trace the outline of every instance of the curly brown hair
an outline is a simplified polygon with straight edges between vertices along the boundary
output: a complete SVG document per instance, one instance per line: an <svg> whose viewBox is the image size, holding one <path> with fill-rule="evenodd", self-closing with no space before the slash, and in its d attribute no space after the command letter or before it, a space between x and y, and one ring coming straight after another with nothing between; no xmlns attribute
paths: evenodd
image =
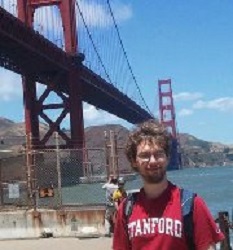
<svg viewBox="0 0 233 250"><path fill-rule="evenodd" d="M128 159L131 164L132 165L136 160L137 150L137 146L143 141L147 141L153 144L159 144L164 150L168 158L170 157L171 137L170 133L167 130L164 125L162 125L159 121L154 119L150 119L136 126L136 127L129 135L126 146L125 152Z"/></svg>

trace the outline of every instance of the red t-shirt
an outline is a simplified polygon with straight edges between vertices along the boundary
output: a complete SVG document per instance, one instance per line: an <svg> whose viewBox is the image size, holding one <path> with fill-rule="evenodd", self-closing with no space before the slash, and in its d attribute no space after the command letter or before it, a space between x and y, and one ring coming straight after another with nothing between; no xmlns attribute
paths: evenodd
<svg viewBox="0 0 233 250"><path fill-rule="evenodd" d="M114 231L113 248L115 250L184 250L188 250L188 248L184 234L183 227L183 220L181 212L180 189L176 186L170 183L167 188L160 197L153 199L147 199L142 188L133 207L132 213L128 221L128 226L123 210L123 203L120 205ZM194 239L196 250L203 250L211 244L216 243L224 239L224 235L220 231L206 205L201 197L197 196L194 203L194 211L193 215L194 225Z"/></svg>

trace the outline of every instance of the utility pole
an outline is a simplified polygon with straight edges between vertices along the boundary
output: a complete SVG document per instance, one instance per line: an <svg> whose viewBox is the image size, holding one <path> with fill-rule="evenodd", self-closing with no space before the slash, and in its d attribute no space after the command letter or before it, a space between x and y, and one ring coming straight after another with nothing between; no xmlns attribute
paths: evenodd
<svg viewBox="0 0 233 250"><path fill-rule="evenodd" d="M35 150L33 150L32 145L32 137L31 133L30 133L26 135L26 170L27 188L29 200L29 206L33 206L34 210L36 210L36 187L36 182L35 163Z"/></svg>
<svg viewBox="0 0 233 250"><path fill-rule="evenodd" d="M63 206L62 205L62 192L61 175L61 169L60 156L60 152L59 137L58 132L55 132L56 148L56 157L57 163L56 161L57 171L58 185L57 189L58 191L58 196L59 198L58 197L59 207Z"/></svg>
<svg viewBox="0 0 233 250"><path fill-rule="evenodd" d="M0 161L0 200L1 204L0 204L3 208L4 202L3 190L2 181L3 178L2 173L2 158Z"/></svg>
<svg viewBox="0 0 233 250"><path fill-rule="evenodd" d="M107 131L104 131L104 139L105 145L104 143L105 149L105 156L106 172L107 180L109 179L110 173L110 167L109 152L109 147L108 142Z"/></svg>
<svg viewBox="0 0 233 250"><path fill-rule="evenodd" d="M109 138L110 144L108 144L107 132L105 130L105 147L106 163L106 167L107 177L109 177L109 175L113 175L118 177L119 175L118 159L117 152L117 137L114 131L110 130L109 133Z"/></svg>
<svg viewBox="0 0 233 250"><path fill-rule="evenodd" d="M114 135L114 131L110 130L110 168L113 175L116 176L116 161L115 157L116 159L115 152L115 144Z"/></svg>

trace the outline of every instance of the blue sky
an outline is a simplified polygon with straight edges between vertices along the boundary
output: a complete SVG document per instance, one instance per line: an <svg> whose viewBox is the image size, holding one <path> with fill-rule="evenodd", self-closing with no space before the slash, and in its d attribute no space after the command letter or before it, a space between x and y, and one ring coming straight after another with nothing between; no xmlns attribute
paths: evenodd
<svg viewBox="0 0 233 250"><path fill-rule="evenodd" d="M116 4L114 10L116 14L120 32L131 66L139 84L146 102L156 116L158 112L158 98L157 89L158 79L166 79L171 78L178 128L180 132L188 133L204 140L233 144L233 136L231 132L233 128L233 11L233 2L229 0L172 0L168 1L160 0L129 0L125 1L111 0ZM0 116L8 118L17 122L23 120L22 92L20 82L20 77L0 68L1 87L0 92ZM85 104L84 108L85 126L109 123L120 123L126 126L132 126L113 116Z"/></svg>

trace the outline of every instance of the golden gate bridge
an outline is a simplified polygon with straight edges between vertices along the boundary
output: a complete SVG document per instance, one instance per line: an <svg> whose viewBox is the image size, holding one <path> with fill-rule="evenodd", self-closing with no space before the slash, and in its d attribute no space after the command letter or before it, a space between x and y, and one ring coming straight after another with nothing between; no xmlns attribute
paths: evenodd
<svg viewBox="0 0 233 250"><path fill-rule="evenodd" d="M51 148L55 145L49 145L50 138L56 131L64 141L63 148L83 149L84 143L83 101L96 107L106 111L134 124L138 123L153 117L142 95L122 41L114 13L114 9L109 0L82 1L72 0L0 0L0 66L21 75L24 107L25 111L25 120L26 134L30 135L27 142L32 149ZM70 119L70 137L61 128L61 123L68 115ZM41 120L48 124L50 128L43 137L40 133L39 124ZM169 105L160 105L160 111L167 109L172 115L170 119L174 120L173 102ZM60 98L60 103L48 103L51 91ZM47 111L60 110L60 115L53 121L49 116ZM37 90L37 84L43 84L46 88L40 96ZM168 122L167 126L175 128L173 124ZM160 91L160 100L165 94ZM177 156L177 142L174 147ZM173 133L174 138L176 142L176 134ZM168 93L167 97L172 96Z"/></svg>

